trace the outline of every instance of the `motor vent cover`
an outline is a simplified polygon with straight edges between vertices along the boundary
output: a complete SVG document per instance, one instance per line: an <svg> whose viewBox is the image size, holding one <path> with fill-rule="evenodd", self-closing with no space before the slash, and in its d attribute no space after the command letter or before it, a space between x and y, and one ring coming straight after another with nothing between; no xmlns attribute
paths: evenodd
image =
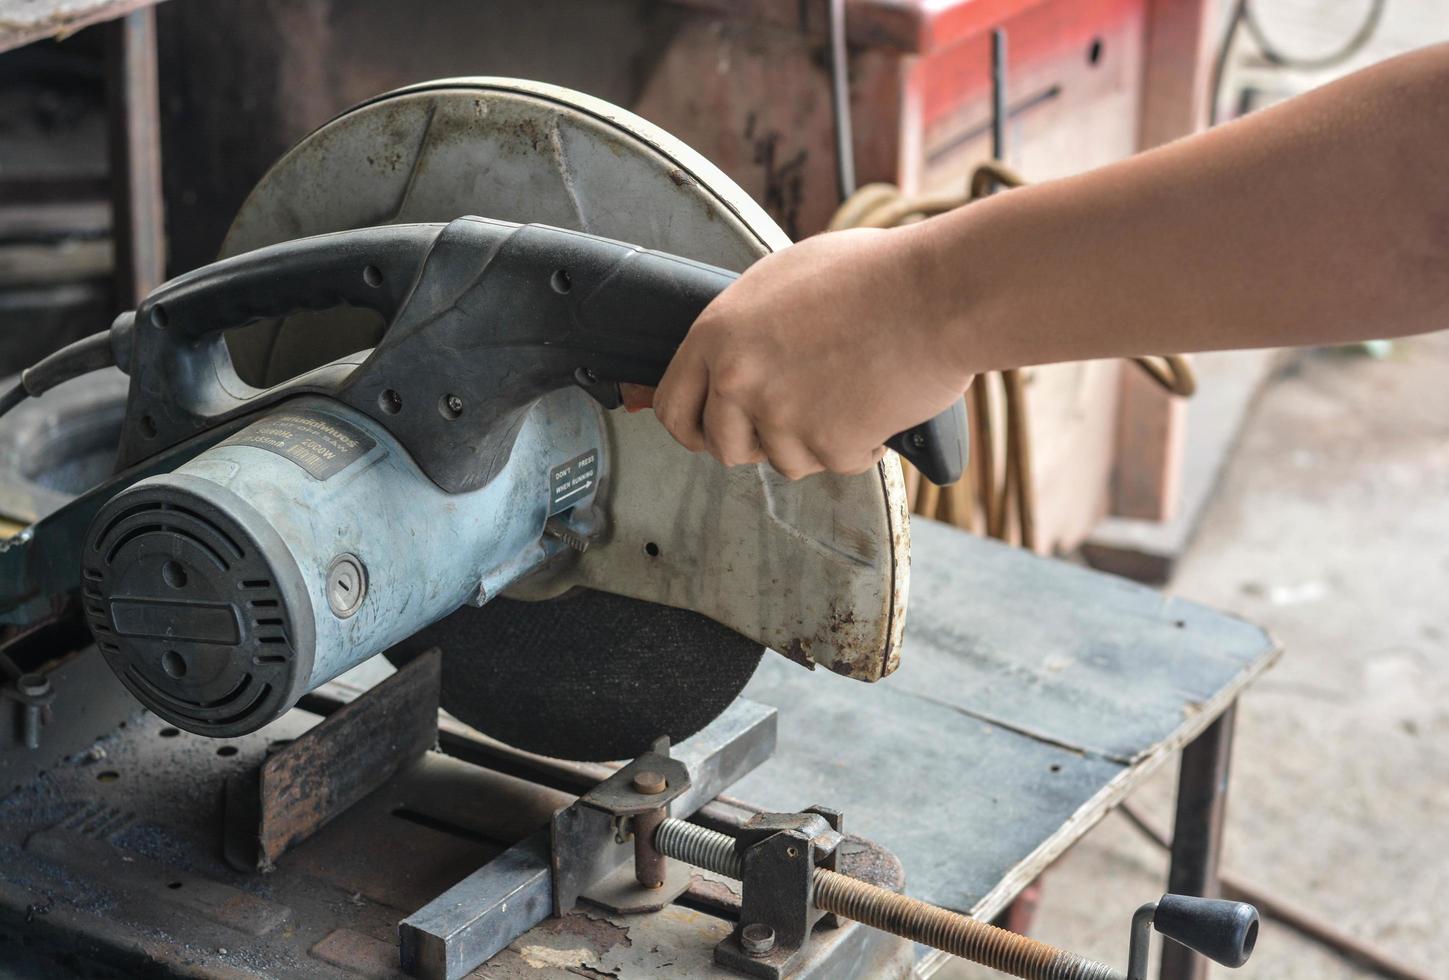
<svg viewBox="0 0 1449 980"><path fill-rule="evenodd" d="M296 564L281 540L260 542L235 518L202 497L161 477L142 482L112 499L98 513L89 531L82 561L82 597L86 618L98 645L116 675L148 708L178 727L207 736L233 736L252 732L288 709L305 690L312 668L313 623L311 607Z"/></svg>

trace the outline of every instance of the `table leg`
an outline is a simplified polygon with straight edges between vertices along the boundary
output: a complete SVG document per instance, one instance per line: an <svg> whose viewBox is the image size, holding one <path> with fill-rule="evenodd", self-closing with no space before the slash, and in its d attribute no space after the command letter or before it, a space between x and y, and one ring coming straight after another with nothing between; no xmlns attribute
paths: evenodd
<svg viewBox="0 0 1449 980"><path fill-rule="evenodd" d="M165 250L159 132L160 124L155 15L154 7L145 6L108 24L107 81L117 299L119 308L131 308L165 279Z"/></svg>
<svg viewBox="0 0 1449 980"><path fill-rule="evenodd" d="M1218 894L1218 871L1226 806L1229 768L1236 712L1235 702L1184 750L1181 759L1168 888L1171 893L1215 898ZM1172 940L1164 940L1159 980L1205 980L1208 961Z"/></svg>

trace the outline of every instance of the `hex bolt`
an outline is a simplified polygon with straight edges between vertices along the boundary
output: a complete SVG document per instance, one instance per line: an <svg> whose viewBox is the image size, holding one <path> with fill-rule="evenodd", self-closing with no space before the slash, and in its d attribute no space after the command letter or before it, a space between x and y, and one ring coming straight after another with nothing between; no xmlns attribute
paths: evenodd
<svg viewBox="0 0 1449 980"><path fill-rule="evenodd" d="M1059 948L825 868L814 869L813 903L817 908L972 961L1025 980L1125 980L1125 974L1116 969ZM733 837L676 819L664 819L655 835L655 846L665 855L740 881L744 867ZM765 955L749 951L744 930L740 930L739 942L749 955Z"/></svg>
<svg viewBox="0 0 1449 980"><path fill-rule="evenodd" d="M51 681L47 676L38 674L25 674L16 681L16 687L20 696L21 712L22 742L27 749L35 750L39 748L44 706L49 699L52 689Z"/></svg>
<svg viewBox="0 0 1449 980"><path fill-rule="evenodd" d="M763 923L749 923L741 928L739 934L739 942L742 949L749 955L753 957L762 957L767 955L774 949L776 942L775 930Z"/></svg>

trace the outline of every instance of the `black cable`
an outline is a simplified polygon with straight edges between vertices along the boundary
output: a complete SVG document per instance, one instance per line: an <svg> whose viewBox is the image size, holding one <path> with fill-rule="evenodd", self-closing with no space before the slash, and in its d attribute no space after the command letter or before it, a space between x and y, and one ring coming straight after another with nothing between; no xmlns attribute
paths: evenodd
<svg viewBox="0 0 1449 980"><path fill-rule="evenodd" d="M1298 70L1322 70L1338 66L1357 54L1375 34L1386 5L1386 0L1371 0L1366 16L1351 36L1335 51L1319 56L1298 56L1286 54L1268 37L1251 4L1245 4L1242 14L1245 26L1266 60L1275 66L1292 68Z"/></svg>
<svg viewBox="0 0 1449 980"><path fill-rule="evenodd" d="M1221 101L1222 89L1227 61L1232 49L1233 41L1243 21L1248 0L1237 0L1230 17L1223 39L1218 48L1214 63L1210 89L1210 100L1208 115L1208 123L1211 128L1219 122L1219 105Z"/></svg>
<svg viewBox="0 0 1449 980"><path fill-rule="evenodd" d="M1359 52L1375 34L1386 6L1387 0L1372 0L1366 16L1346 42L1336 50L1325 55L1310 57L1287 55L1271 41L1254 12L1249 0L1237 0L1215 58L1210 88L1209 125L1215 125L1219 120L1219 109L1227 61L1239 27L1246 27L1256 47L1272 66L1300 70L1322 70L1340 65Z"/></svg>
<svg viewBox="0 0 1449 980"><path fill-rule="evenodd" d="M7 413L29 397L29 393L25 389L23 383L18 382L0 398L0 417Z"/></svg>

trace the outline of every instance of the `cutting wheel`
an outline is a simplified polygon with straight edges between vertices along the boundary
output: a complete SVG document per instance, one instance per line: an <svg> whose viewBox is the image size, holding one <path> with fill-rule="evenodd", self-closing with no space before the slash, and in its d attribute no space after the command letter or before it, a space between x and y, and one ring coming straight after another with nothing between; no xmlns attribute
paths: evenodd
<svg viewBox="0 0 1449 980"><path fill-rule="evenodd" d="M609 536L560 573L530 581L480 608L465 607L389 654L399 660L434 645L444 650L443 706L464 722L522 749L586 761L638 755L660 733L682 740L713 719L745 686L767 644L804 663L872 680L894 668L905 595L905 499L894 459L862 478L815 477L808 489L785 483L762 467L730 470L674 446L650 415L609 414ZM281 159L255 188L234 222L222 251L225 256L296 237L383 223L450 220L465 214L578 229L738 270L789 241L762 210L712 165L666 133L615 106L554 86L503 79L452 79L403 89L363 104L321 127ZM385 325L356 310L335 310L252 327L230 339L239 374L253 384L274 384L310 367L375 344Z"/></svg>

